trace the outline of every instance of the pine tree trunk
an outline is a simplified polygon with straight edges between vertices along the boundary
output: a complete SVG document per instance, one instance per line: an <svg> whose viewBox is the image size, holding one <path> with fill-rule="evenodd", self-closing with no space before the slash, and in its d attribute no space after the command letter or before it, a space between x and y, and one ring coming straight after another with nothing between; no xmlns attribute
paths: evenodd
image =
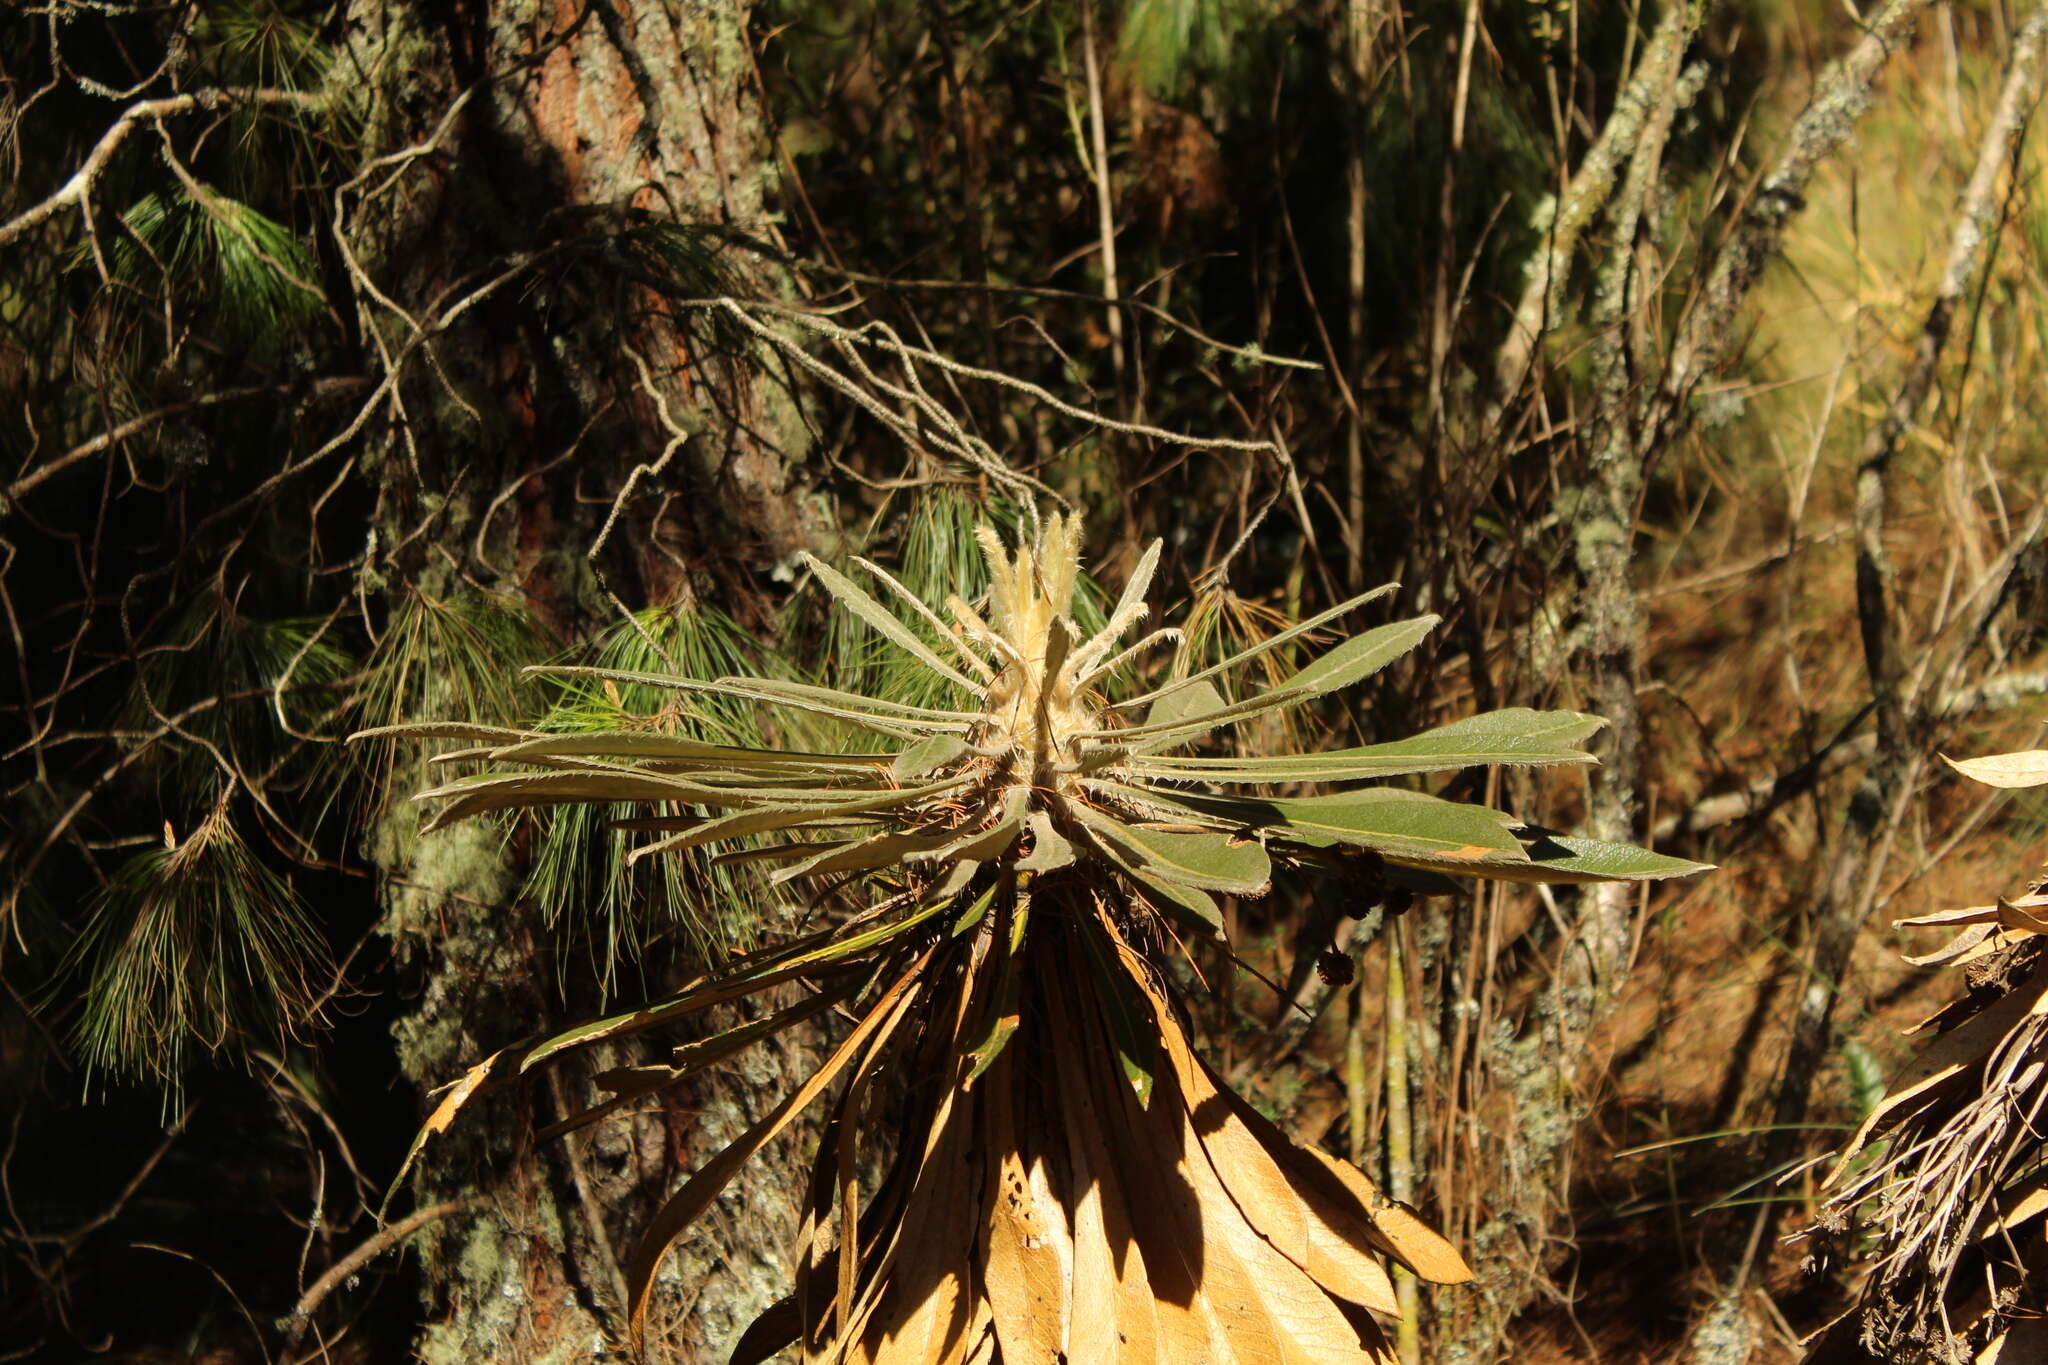
<svg viewBox="0 0 2048 1365"><path fill-rule="evenodd" d="M345 52L363 99L363 176L341 197L341 237L365 351L385 361L422 346L403 370L406 422L374 435L380 497L370 521L387 606L413 591L439 599L472 586L514 591L565 642L616 616L605 587L629 605L706 594L746 621L762 615L751 584L802 542L801 503L790 482L802 431L786 401L668 315L619 244L650 225L701 251L708 276L759 291L775 284L727 239L770 232L745 4L730 0L599 0L594 4L498 0L462 7L359 0ZM475 1201L419 1241L426 1329L415 1348L428 1363L612 1359L625 1336L621 1264L662 1197L787 1089L802 1042L765 1047L743 1074L704 1085L677 1104L540 1144L535 1129L594 1099L582 1074L530 1079L472 1112L425 1148L411 1192L421 1205L453 1198ZM368 850L383 876L386 927L414 1001L396 1033L402 1070L424 1096L491 1052L596 1002L562 1002L538 907L518 903L520 850L483 822L420 838L404 796L432 779L410 756L399 763ZM784 1255L802 1182L785 1146L767 1153L672 1260L648 1320L650 1360L721 1360L733 1337L788 1283ZM415 328L509 268L522 272L423 344Z"/></svg>

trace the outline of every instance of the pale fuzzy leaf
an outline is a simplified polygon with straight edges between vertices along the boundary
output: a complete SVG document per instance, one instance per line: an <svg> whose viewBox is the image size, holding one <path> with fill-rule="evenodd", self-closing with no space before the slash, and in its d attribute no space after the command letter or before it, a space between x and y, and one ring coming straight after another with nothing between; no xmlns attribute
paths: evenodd
<svg viewBox="0 0 2048 1365"><path fill-rule="evenodd" d="M889 718L900 718L917 723L970 722L979 719L979 713L906 704L868 695L786 680L743 677L722 677L715 682L718 687L745 690L775 703L815 703L822 706L837 706L873 712Z"/></svg>
<svg viewBox="0 0 2048 1365"><path fill-rule="evenodd" d="M1028 819L1033 838L1032 852L1017 862L1018 870L1038 873L1046 873L1071 865L1075 859L1073 847L1054 827L1050 815L1042 810L1031 810Z"/></svg>
<svg viewBox="0 0 2048 1365"><path fill-rule="evenodd" d="M490 757L499 761L520 761L559 756L676 761L791 770L828 769L872 770L889 765L890 756L813 753L719 745L649 731L615 730L550 735L501 746L491 751Z"/></svg>
<svg viewBox="0 0 2048 1365"><path fill-rule="evenodd" d="M777 871L770 879L772 884L780 884L800 877L825 875L837 872L871 870L901 865L911 858L947 847L955 838L949 833L885 833L874 838L830 849L800 863Z"/></svg>
<svg viewBox="0 0 2048 1365"><path fill-rule="evenodd" d="M738 850L716 855L709 859L708 866L715 868L742 866L756 863L789 862L807 858L831 849L845 846L849 840L819 840L791 842L758 848Z"/></svg>
<svg viewBox="0 0 2048 1365"><path fill-rule="evenodd" d="M2025 788L2048 784L2048 750L2031 750L1957 760L1943 756L1943 761L1957 772L1983 784L2000 788Z"/></svg>
<svg viewBox="0 0 2048 1365"><path fill-rule="evenodd" d="M461 780L417 794L413 801L447 801L423 826L423 832L434 832L469 816L496 811L599 802L622 803L667 801L685 804L740 806L789 803L784 792L721 787L656 773L616 770L529 773Z"/></svg>
<svg viewBox="0 0 2048 1365"><path fill-rule="evenodd" d="M864 794L855 793L829 804L781 805L762 810L747 810L705 821L659 842L632 851L630 860L685 850L708 842L813 825L828 826L848 817L916 805L966 784L967 778L957 777L919 787Z"/></svg>
<svg viewBox="0 0 2048 1365"><path fill-rule="evenodd" d="M1151 707L1143 725L1167 736L1131 746L1131 753L1145 754L1187 743L1208 732L1206 728L1192 733L1187 731L1188 724L1222 712L1227 704L1219 691L1210 683L1202 682L1163 697Z"/></svg>
<svg viewBox="0 0 2048 1365"><path fill-rule="evenodd" d="M955 761L967 752L968 746L964 738L953 735L939 735L910 746L896 755L890 765L891 777L900 782L913 781Z"/></svg>
<svg viewBox="0 0 2048 1365"><path fill-rule="evenodd" d="M1163 541L1155 539L1143 554L1134 569L1117 603L1106 619L1104 628L1075 651L1073 663L1077 678L1089 670L1113 649L1117 640L1146 615L1144 599L1153 579L1163 546Z"/></svg>
<svg viewBox="0 0 2048 1365"><path fill-rule="evenodd" d="M986 660L973 652L960 637L960 632L951 628L920 598L892 575L870 560L856 556L852 561L890 589L932 627L937 635L947 643L970 669L986 681L992 681L996 672Z"/></svg>
<svg viewBox="0 0 2048 1365"><path fill-rule="evenodd" d="M348 743L380 739L451 739L492 746L514 744L537 736L534 732L476 724L445 721L428 721L394 724L368 728L351 733L347 738Z"/></svg>
<svg viewBox="0 0 2048 1365"><path fill-rule="evenodd" d="M924 708L908 708L862 696L798 684L776 684L760 679L724 679L708 682L658 674L584 667L534 666L523 671L543 676L606 680L621 684L725 696L788 707L842 720L873 732L917 740L935 733L964 733L973 717L965 713L933 712L928 716L916 714Z"/></svg>
<svg viewBox="0 0 2048 1365"><path fill-rule="evenodd" d="M957 834L952 840L927 851L912 852L906 860L911 862L945 862L962 859L984 862L992 861L1008 851L1021 835L1031 800L1031 790L1018 785L1005 793L1003 810L993 825Z"/></svg>
<svg viewBox="0 0 2048 1365"><path fill-rule="evenodd" d="M932 651L892 613L856 584L814 556L804 552L802 557L831 593L864 621L935 673L972 692L979 692L979 685Z"/></svg>

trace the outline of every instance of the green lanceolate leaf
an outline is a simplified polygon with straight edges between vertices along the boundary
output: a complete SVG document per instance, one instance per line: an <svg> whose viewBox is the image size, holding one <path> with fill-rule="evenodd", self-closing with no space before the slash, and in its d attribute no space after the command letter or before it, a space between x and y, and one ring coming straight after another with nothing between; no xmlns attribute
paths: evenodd
<svg viewBox="0 0 2048 1365"><path fill-rule="evenodd" d="M1153 741L1164 747L1194 739L1224 723L1234 724L1282 708L1294 706L1361 681L1412 650L1438 622L1437 616L1428 616L1382 626L1340 644L1273 687L1244 700L1170 724L1147 723L1120 731L1084 731L1081 737L1127 744L1133 741Z"/></svg>
<svg viewBox="0 0 2048 1365"><path fill-rule="evenodd" d="M1191 725L1224 710L1227 704L1219 691L1209 682L1200 682L1161 697L1148 711L1143 725L1167 736L1130 745L1130 753L1146 754L1192 742L1208 732L1208 726L1198 731L1188 732Z"/></svg>
<svg viewBox="0 0 2048 1365"><path fill-rule="evenodd" d="M1241 895L1260 895L1270 888L1271 864L1264 848L1257 840L1208 831L1168 831L1125 822L1078 803L1073 808L1082 821L1101 840L1111 842L1128 858L1153 875L1184 886Z"/></svg>
<svg viewBox="0 0 2048 1365"><path fill-rule="evenodd" d="M1569 712L1540 712L1520 707L1480 714L1403 740L1312 754L1239 758L1150 757L1127 766L1135 773L1172 778L1237 784L1345 781L1452 770L1485 765L1591 764L1593 756L1575 747L1604 724L1600 718Z"/></svg>
<svg viewBox="0 0 2048 1365"><path fill-rule="evenodd" d="M1392 860L1449 866L1526 861L1522 846L1510 830L1511 817L1488 808L1445 801L1428 795L1392 788L1373 788L1312 798L1266 798L1206 795L1103 783L1091 785L1161 809L1182 808L1198 818L1230 820L1274 840L1315 848L1340 844L1371 849Z"/></svg>
<svg viewBox="0 0 2048 1365"><path fill-rule="evenodd" d="M1275 694L1300 691L1310 698L1356 684L1414 649L1441 618L1431 614L1417 618L1383 625L1337 645L1270 690Z"/></svg>
<svg viewBox="0 0 2048 1365"><path fill-rule="evenodd" d="M913 781L953 762L968 752L968 745L962 737L951 735L939 735L909 746L896 755L890 765L891 777L900 782Z"/></svg>
<svg viewBox="0 0 2048 1365"><path fill-rule="evenodd" d="M840 795L842 799L809 803L786 802L701 821L664 840L633 851L628 858L636 859L685 850L708 842L782 830L809 827L829 827L843 822L847 817L880 812L913 805L964 785L968 779L960 777L918 787L864 793L852 788ZM655 822L632 822L641 827L651 827Z"/></svg>
<svg viewBox="0 0 2048 1365"><path fill-rule="evenodd" d="M1157 911L1176 920L1193 932L1206 937L1221 935L1222 915L1206 891L1174 882L1161 873L1149 868L1134 850L1106 836L1092 824L1083 827L1108 861L1140 888Z"/></svg>
<svg viewBox="0 0 2048 1365"><path fill-rule="evenodd" d="M1078 738L1110 742L1120 747L1139 741L1152 741L1163 747L1193 740L1224 724L1234 724L1308 699L1314 694L1303 689L1274 688L1238 702L1226 704L1215 710L1198 713L1190 719L1166 723L1148 723L1119 730L1095 730L1079 732Z"/></svg>
<svg viewBox="0 0 2048 1365"><path fill-rule="evenodd" d="M781 770L802 774L816 770L843 770L863 772L889 766L890 755L850 755L755 749L706 743L650 731L598 731L546 736L513 743L489 751L487 757L497 761L529 761L557 757L585 757L677 763L714 768Z"/></svg>
<svg viewBox="0 0 2048 1365"><path fill-rule="evenodd" d="M909 707L834 690L768 680L730 678L707 682L668 675L584 667L542 666L524 670L530 674L562 678L586 678L619 684L723 696L783 706L848 722L869 731L914 739L941 732L963 733L974 716Z"/></svg>
<svg viewBox="0 0 2048 1365"><path fill-rule="evenodd" d="M1364 592L1294 626L1279 632L1218 663L1146 693L1113 702L1116 709L1125 710L1150 703L1181 689L1236 668L1325 625L1352 610L1392 593L1399 585L1387 584Z"/></svg>
<svg viewBox="0 0 2048 1365"><path fill-rule="evenodd" d="M987 1020L976 1041L966 1050L971 1064L966 1078L967 1084L980 1077L999 1057L1021 1024L1019 1004L1019 951L1014 941L997 943L990 955L996 960L983 969L994 973L994 987L983 997L989 1001ZM1012 914L1026 913L1026 905L1021 901Z"/></svg>
<svg viewBox="0 0 2048 1365"><path fill-rule="evenodd" d="M866 871L899 866L919 854L927 854L947 846L956 837L949 832L933 833L890 833L827 850L773 875L770 880L776 884L807 876L819 876L848 871Z"/></svg>
<svg viewBox="0 0 2048 1365"><path fill-rule="evenodd" d="M1075 936L1083 946L1082 959L1087 963L1095 989L1091 993L1094 1006L1101 1010L1115 1044L1123 1070L1142 1107L1149 1108L1157 1065L1158 1034L1143 996L1120 963L1108 939L1096 932L1079 932Z"/></svg>
<svg viewBox="0 0 2048 1365"><path fill-rule="evenodd" d="M1710 865L1657 853L1638 847L1540 832L1524 836L1532 839L1526 850L1529 863L1487 874L1521 882L1586 883L1621 880L1644 881L1691 875L1713 869Z"/></svg>

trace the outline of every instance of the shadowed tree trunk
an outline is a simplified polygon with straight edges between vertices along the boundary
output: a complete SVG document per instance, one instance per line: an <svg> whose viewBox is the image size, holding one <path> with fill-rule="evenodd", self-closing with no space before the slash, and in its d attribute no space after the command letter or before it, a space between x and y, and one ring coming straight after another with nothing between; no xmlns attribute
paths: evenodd
<svg viewBox="0 0 2048 1365"><path fill-rule="evenodd" d="M522 595L537 620L566 639L616 618L617 604L714 600L744 621L765 615L757 583L795 551L804 531L791 472L802 430L785 398L666 305L675 296L776 287L738 241L765 233L769 174L752 82L746 3L690 0L388 5L356 4L346 42L363 103L363 172L339 197L340 244L364 348L387 365L416 345L425 354L403 368L405 417L375 439L377 589L393 611L409 592L437 601L478 589ZM427 1362L607 1359L624 1336L621 1264L652 1211L680 1177L781 1096L789 1053L767 1048L745 1073L703 1086L688 1103L537 1144L535 1130L590 1100L537 1084L511 1087L479 1124L464 1123L426 1147L411 1191L418 1201L475 1200L419 1242L429 1327L416 1347ZM560 1015L562 971L543 945L542 908L518 902L521 849L484 824L420 839L406 795L434 779L409 753L400 754L369 850L383 877L386 927L416 996L397 1032L402 1069L424 1092ZM783 1255L798 1192L794 1161L756 1162L706 1231L680 1250L649 1321L652 1359L721 1359L732 1338L788 1281ZM460 714L461 698L434 692L420 696L421 716Z"/></svg>

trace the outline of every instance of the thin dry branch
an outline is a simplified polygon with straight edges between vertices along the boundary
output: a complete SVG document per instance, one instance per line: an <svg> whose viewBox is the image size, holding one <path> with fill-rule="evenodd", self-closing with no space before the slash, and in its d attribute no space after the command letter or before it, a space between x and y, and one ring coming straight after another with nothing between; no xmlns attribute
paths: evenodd
<svg viewBox="0 0 2048 1365"><path fill-rule="evenodd" d="M1826 1051L1838 983L1874 896L1883 853L1927 756L1919 742L1929 718L1921 696L1927 669L1912 683L1905 682L1904 629L1890 585L1891 573L1885 550L1887 483L1893 454L1928 393L1958 305L1985 261L2001 205L1995 187L2023 141L2039 90L2044 43L2048 43L2048 9L2036 9L2017 33L2002 90L1962 199L1941 282L1923 325L1920 342L1883 419L1871 429L1859 460L1855 512L1859 620L1877 720L1876 753L1845 813L1843 837L1815 921L1810 977L1801 995L1774 1113L1781 1134L1803 1119L1815 1074ZM1966 632L1956 632L1946 647L1959 655L1975 648L1997 591L2024 549L2042 534L2042 516L2040 510L1991 567L1973 595L1983 605Z"/></svg>
<svg viewBox="0 0 2048 1365"><path fill-rule="evenodd" d="M52 195L0 226L0 248L6 247L61 211L88 203L93 187L108 167L117 151L138 126L192 113L225 111L238 104L285 105L313 111L324 106L327 97L318 93L269 88L228 88L202 91L140 102L129 107L100 138L77 171Z"/></svg>

